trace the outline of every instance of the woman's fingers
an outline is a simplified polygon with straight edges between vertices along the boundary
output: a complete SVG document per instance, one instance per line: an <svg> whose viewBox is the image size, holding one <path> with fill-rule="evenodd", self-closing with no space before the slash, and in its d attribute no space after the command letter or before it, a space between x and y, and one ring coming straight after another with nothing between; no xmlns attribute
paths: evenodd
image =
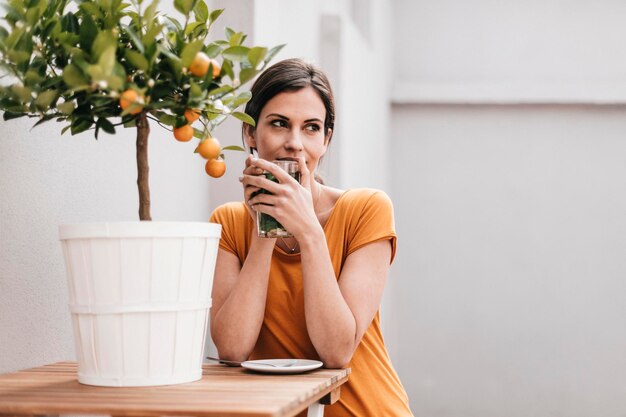
<svg viewBox="0 0 626 417"><path fill-rule="evenodd" d="M264 189L270 193L275 194L280 194L284 189L284 185L282 188L280 184L275 182L268 179L264 176L248 175L244 175L242 181L245 187L255 187L258 189Z"/></svg>
<svg viewBox="0 0 626 417"><path fill-rule="evenodd" d="M298 159L300 175L300 182L302 186L308 189L312 188L311 187L310 182L310 176L311 178L310 171L309 171L304 157L299 157Z"/></svg>
<svg viewBox="0 0 626 417"><path fill-rule="evenodd" d="M255 159L251 161L251 166L255 167L262 170L261 172L269 172L281 183L298 182L284 170L275 164L262 159Z"/></svg>

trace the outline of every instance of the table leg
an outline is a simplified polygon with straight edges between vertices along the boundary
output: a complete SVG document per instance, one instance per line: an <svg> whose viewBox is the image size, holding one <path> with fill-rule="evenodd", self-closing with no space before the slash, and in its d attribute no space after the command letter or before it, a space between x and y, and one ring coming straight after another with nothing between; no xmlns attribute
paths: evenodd
<svg viewBox="0 0 626 417"><path fill-rule="evenodd" d="M324 405L318 402L314 402L316 403L311 404L308 409L307 417L323 417L324 413Z"/></svg>

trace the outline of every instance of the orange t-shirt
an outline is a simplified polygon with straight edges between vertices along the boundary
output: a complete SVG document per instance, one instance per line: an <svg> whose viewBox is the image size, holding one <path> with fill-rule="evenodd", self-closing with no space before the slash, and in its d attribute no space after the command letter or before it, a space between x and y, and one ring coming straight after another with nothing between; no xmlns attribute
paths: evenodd
<svg viewBox="0 0 626 417"><path fill-rule="evenodd" d="M285 358L295 358L320 359L307 333L305 318L300 254L288 254L277 246L272 255L264 321L255 347L250 359ZM325 408L325 417L357 417L412 416L405 391L392 365L383 341L378 311L356 350L348 366L352 371L348 382L342 386L339 402ZM336 276L339 277L346 258L353 252L370 243L381 240L389 240L392 246L391 262L395 256L396 242L392 203L384 192L371 189L352 189L343 193L337 201L324 229L331 260ZM220 223L223 227L220 248L235 254L243 265L249 250L252 233L256 233L256 227L242 202L224 204L217 208L211 217L212 222Z"/></svg>

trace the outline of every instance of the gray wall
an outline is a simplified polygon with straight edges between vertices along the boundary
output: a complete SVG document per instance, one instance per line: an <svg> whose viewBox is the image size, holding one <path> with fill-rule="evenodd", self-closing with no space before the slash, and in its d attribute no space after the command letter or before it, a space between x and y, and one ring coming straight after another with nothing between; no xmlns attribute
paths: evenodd
<svg viewBox="0 0 626 417"><path fill-rule="evenodd" d="M626 14L626 3L613 1L467 2L448 0L437 2L398 0L394 2L395 39L392 115L392 194L396 208L400 243L392 288L399 329L395 329L396 362L416 416L626 416L626 280L626 139L626 98L624 80L626 30L621 22Z"/></svg>

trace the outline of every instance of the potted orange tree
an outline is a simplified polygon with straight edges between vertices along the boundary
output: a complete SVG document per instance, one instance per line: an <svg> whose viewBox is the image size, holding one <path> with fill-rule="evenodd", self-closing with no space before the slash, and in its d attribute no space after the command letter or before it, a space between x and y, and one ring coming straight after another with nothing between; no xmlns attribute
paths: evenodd
<svg viewBox="0 0 626 417"><path fill-rule="evenodd" d="M0 64L8 83L0 87L0 105L5 120L22 117L36 118L35 126L53 120L65 122L62 132L79 133L93 129L96 138L103 133L114 134L118 128L136 128L137 176L140 222L76 224L59 226L68 277L69 299L78 363L78 378L81 383L110 386L162 385L193 381L201 378L201 366L214 266L221 229L217 224L151 222L148 155L150 124L171 130L174 138L180 141L199 140L195 151L206 160L206 173L218 178L225 172L224 151L242 149L237 146L222 147L211 131L230 116L253 125L251 117L237 109L251 98L250 91L240 91L240 87L262 70L282 46L269 48L244 46L245 34L227 28L225 39L209 41L209 30L223 10L209 10L204 0L174 0L175 9L184 17L180 21L159 11L158 2L103 0L69 2L65 0L10 0L6 5L6 24L0 27Z"/></svg>

